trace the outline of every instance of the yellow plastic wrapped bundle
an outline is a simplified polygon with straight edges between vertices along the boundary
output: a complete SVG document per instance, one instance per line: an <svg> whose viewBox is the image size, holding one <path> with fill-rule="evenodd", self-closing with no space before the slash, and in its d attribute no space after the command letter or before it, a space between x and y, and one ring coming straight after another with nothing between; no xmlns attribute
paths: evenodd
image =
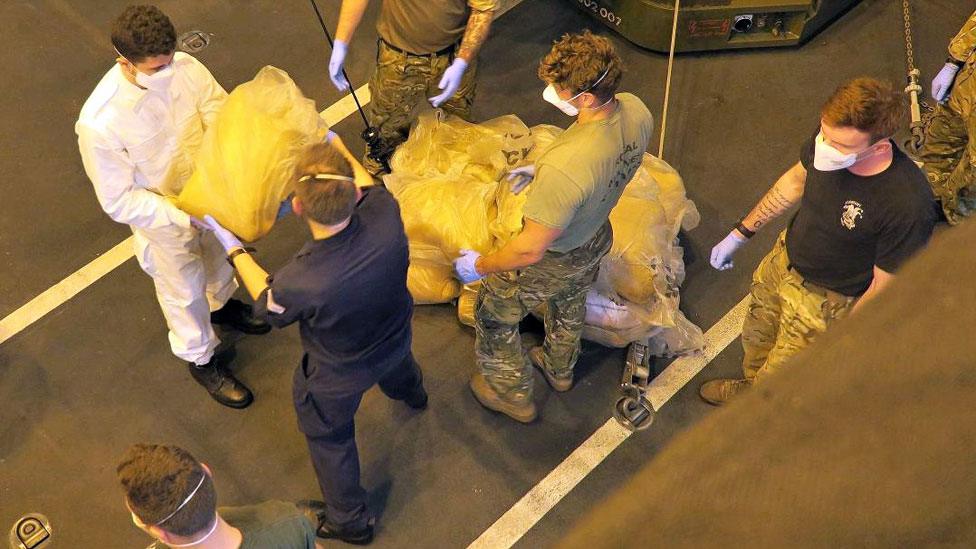
<svg viewBox="0 0 976 549"><path fill-rule="evenodd" d="M453 300L463 291L460 283L453 275L453 267L449 265L419 261L411 261L407 275L407 287L417 305L445 303Z"/></svg>
<svg viewBox="0 0 976 549"><path fill-rule="evenodd" d="M462 286L457 304L458 321L463 324L471 327L475 327L475 310L477 301L477 297L481 284L480 280L473 283Z"/></svg>
<svg viewBox="0 0 976 549"><path fill-rule="evenodd" d="M244 241L254 241L267 234L274 223L280 202L292 191L292 175L298 152L309 142L323 139L328 129L316 110L314 102L304 96L286 72L271 66L260 69L254 80L240 85L232 91L212 126L207 129L196 161L196 170L178 197L178 207L197 217L209 214Z"/></svg>
<svg viewBox="0 0 976 549"><path fill-rule="evenodd" d="M497 189L496 198L497 213L489 229L495 240L494 248L498 248L522 231L522 212L528 193L524 191L516 195L511 192L511 185L506 179L502 179ZM533 164L563 130L555 126L547 125L539 125L531 128L529 133L532 143L530 148L522 160L514 164L510 168Z"/></svg>
<svg viewBox="0 0 976 549"><path fill-rule="evenodd" d="M485 254L492 250L493 240L489 228L496 215L496 194L499 178L511 166L523 160L532 144L528 129L516 116L505 116L477 125L456 118L425 114L420 117L409 138L397 151L391 160L392 173L384 177L384 182L399 202L406 233L409 237L411 266L408 272L408 287L417 303L444 303L459 297L461 286L453 276L452 262L461 249L473 249Z"/></svg>
<svg viewBox="0 0 976 549"><path fill-rule="evenodd" d="M458 298L458 317L463 324L473 325L478 283L462 287L453 276L451 261L462 247L484 252L498 249L522 230L522 210L528 193L512 194L509 182L502 177L508 169L533 164L562 130L553 126L538 126L528 129L514 116L504 116L478 126L453 118L424 115L391 161L393 173L383 179L399 201L410 246L411 265L407 284L417 303L439 303ZM615 234L613 247L602 263L599 279L587 298L585 338L610 346L623 347L633 341L647 341L655 354L670 355L696 350L702 346L702 332L679 311L679 287L684 277L682 251L675 241L680 228L691 230L700 221L693 202L687 199L681 177L665 162L646 154L642 165L609 217Z"/></svg>
<svg viewBox="0 0 976 549"><path fill-rule="evenodd" d="M399 147L390 162L392 174L383 177L388 188L398 187L408 184L413 178L468 175L483 181L497 181L507 168L518 164L532 144L527 127L515 115L507 115L479 124L473 124L456 117L442 115L438 113L426 113L420 116L407 141Z"/></svg>

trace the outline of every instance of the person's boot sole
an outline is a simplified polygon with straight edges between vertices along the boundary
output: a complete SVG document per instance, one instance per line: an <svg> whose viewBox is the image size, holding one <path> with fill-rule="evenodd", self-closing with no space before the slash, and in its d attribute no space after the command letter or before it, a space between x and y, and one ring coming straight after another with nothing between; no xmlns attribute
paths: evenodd
<svg viewBox="0 0 976 549"><path fill-rule="evenodd" d="M558 392L567 392L573 387L573 379L565 380L553 377L550 373L544 366L539 355L542 351L542 347L533 347L528 351L529 359L533 366L541 372L552 389Z"/></svg>
<svg viewBox="0 0 976 549"><path fill-rule="evenodd" d="M478 402L484 407L488 409L505 415L519 422L528 424L534 421L538 415L533 402L527 407L529 411L521 411L517 407L503 401L497 396L484 379L480 373L473 376L469 383L469 387ZM478 389L483 383L485 390ZM485 392L490 394L481 394Z"/></svg>

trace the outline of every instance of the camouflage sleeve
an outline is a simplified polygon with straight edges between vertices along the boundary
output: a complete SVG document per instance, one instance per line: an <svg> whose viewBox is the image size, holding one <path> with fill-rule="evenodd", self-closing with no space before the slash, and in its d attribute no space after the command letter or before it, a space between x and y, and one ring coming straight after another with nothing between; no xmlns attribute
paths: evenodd
<svg viewBox="0 0 976 549"><path fill-rule="evenodd" d="M959 61L964 62L967 60L976 48L976 12L974 12L965 23L959 32L950 42L948 50L951 57Z"/></svg>

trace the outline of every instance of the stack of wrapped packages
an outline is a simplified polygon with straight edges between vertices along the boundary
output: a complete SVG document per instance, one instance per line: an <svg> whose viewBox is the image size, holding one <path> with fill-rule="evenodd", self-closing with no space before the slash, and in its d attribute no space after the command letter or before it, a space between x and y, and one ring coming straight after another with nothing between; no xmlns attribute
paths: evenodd
<svg viewBox="0 0 976 549"><path fill-rule="evenodd" d="M418 304L457 302L460 321L472 326L478 283L463 287L453 275L452 262L460 249L472 249L484 254L498 249L522 230L522 207L533 186L516 196L503 176L512 168L533 164L562 130L554 126L542 125L530 128L510 114L477 125L435 113L421 114L408 139L391 159L392 174L383 177L387 187L398 199L410 247L409 289ZM684 278L683 250L677 243L678 231L694 229L701 219L693 202L687 198L681 178L669 164L647 153L642 164L609 217L615 234L612 249L602 261L598 280L587 297L584 338L610 347L623 347L634 341L646 342L655 356L672 356L698 351L703 345L702 332L679 311L679 288Z"/></svg>
<svg viewBox="0 0 976 549"><path fill-rule="evenodd" d="M273 226L281 201L292 192L294 166L300 152L307 144L324 139L328 129L315 107L314 101L305 97L286 72L267 65L260 70L254 79L238 86L232 91L211 126L207 128L195 160L195 171L183 188L176 202L180 208L199 218L209 214L225 227L246 241L254 241L266 235Z"/></svg>

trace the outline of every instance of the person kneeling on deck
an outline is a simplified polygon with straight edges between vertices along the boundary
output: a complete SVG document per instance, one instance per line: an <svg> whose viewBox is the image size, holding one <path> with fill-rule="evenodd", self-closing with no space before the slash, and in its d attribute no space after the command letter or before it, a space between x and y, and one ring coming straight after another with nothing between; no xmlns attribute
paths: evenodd
<svg viewBox="0 0 976 549"><path fill-rule="evenodd" d="M255 314L263 316L276 328L299 322L304 355L294 377L293 394L299 425L306 437L325 504L319 520L318 535L357 544L368 544L373 538L373 520L366 505L366 493L360 484L359 458L355 438L354 417L364 393L376 383L387 396L418 410L427 407L421 372L411 352L413 302L406 285L408 262L408 245L397 202L385 188L371 185L372 178L333 133L327 143L312 144L302 154L296 166L296 195L292 201L292 210L306 221L313 236L288 264L269 277L236 237L210 217L206 218L255 302Z"/></svg>
<svg viewBox="0 0 976 549"><path fill-rule="evenodd" d="M466 284L484 277L476 303L476 359L480 371L471 378L470 387L481 405L527 423L538 416L532 399L533 383L530 362L541 370L554 390L565 391L571 388L584 320L586 294L595 280L602 257L610 250L613 235L607 216L638 169L652 133L653 119L643 102L631 93L616 94L622 74L622 63L610 40L587 32L564 35L540 63L539 76L547 84L543 98L577 121L558 137L534 165L512 171L514 193L533 181L523 212L523 231L497 252L482 257L476 252L465 249L455 263L456 274ZM529 312L545 303L545 345L530 350L526 361L518 330L519 323Z"/></svg>
<svg viewBox="0 0 976 549"><path fill-rule="evenodd" d="M890 139L906 116L904 97L889 84L870 78L858 78L839 87L822 107L818 132L806 140L800 151L800 161L780 177L760 202L711 252L711 265L718 270L732 269L732 254L760 229L798 203L799 209L753 275L749 306L742 330L744 379L718 379L704 383L699 394L709 404L720 405L774 371L837 320L856 310L890 283L897 268L929 241L937 218L934 199L924 174Z"/></svg>

